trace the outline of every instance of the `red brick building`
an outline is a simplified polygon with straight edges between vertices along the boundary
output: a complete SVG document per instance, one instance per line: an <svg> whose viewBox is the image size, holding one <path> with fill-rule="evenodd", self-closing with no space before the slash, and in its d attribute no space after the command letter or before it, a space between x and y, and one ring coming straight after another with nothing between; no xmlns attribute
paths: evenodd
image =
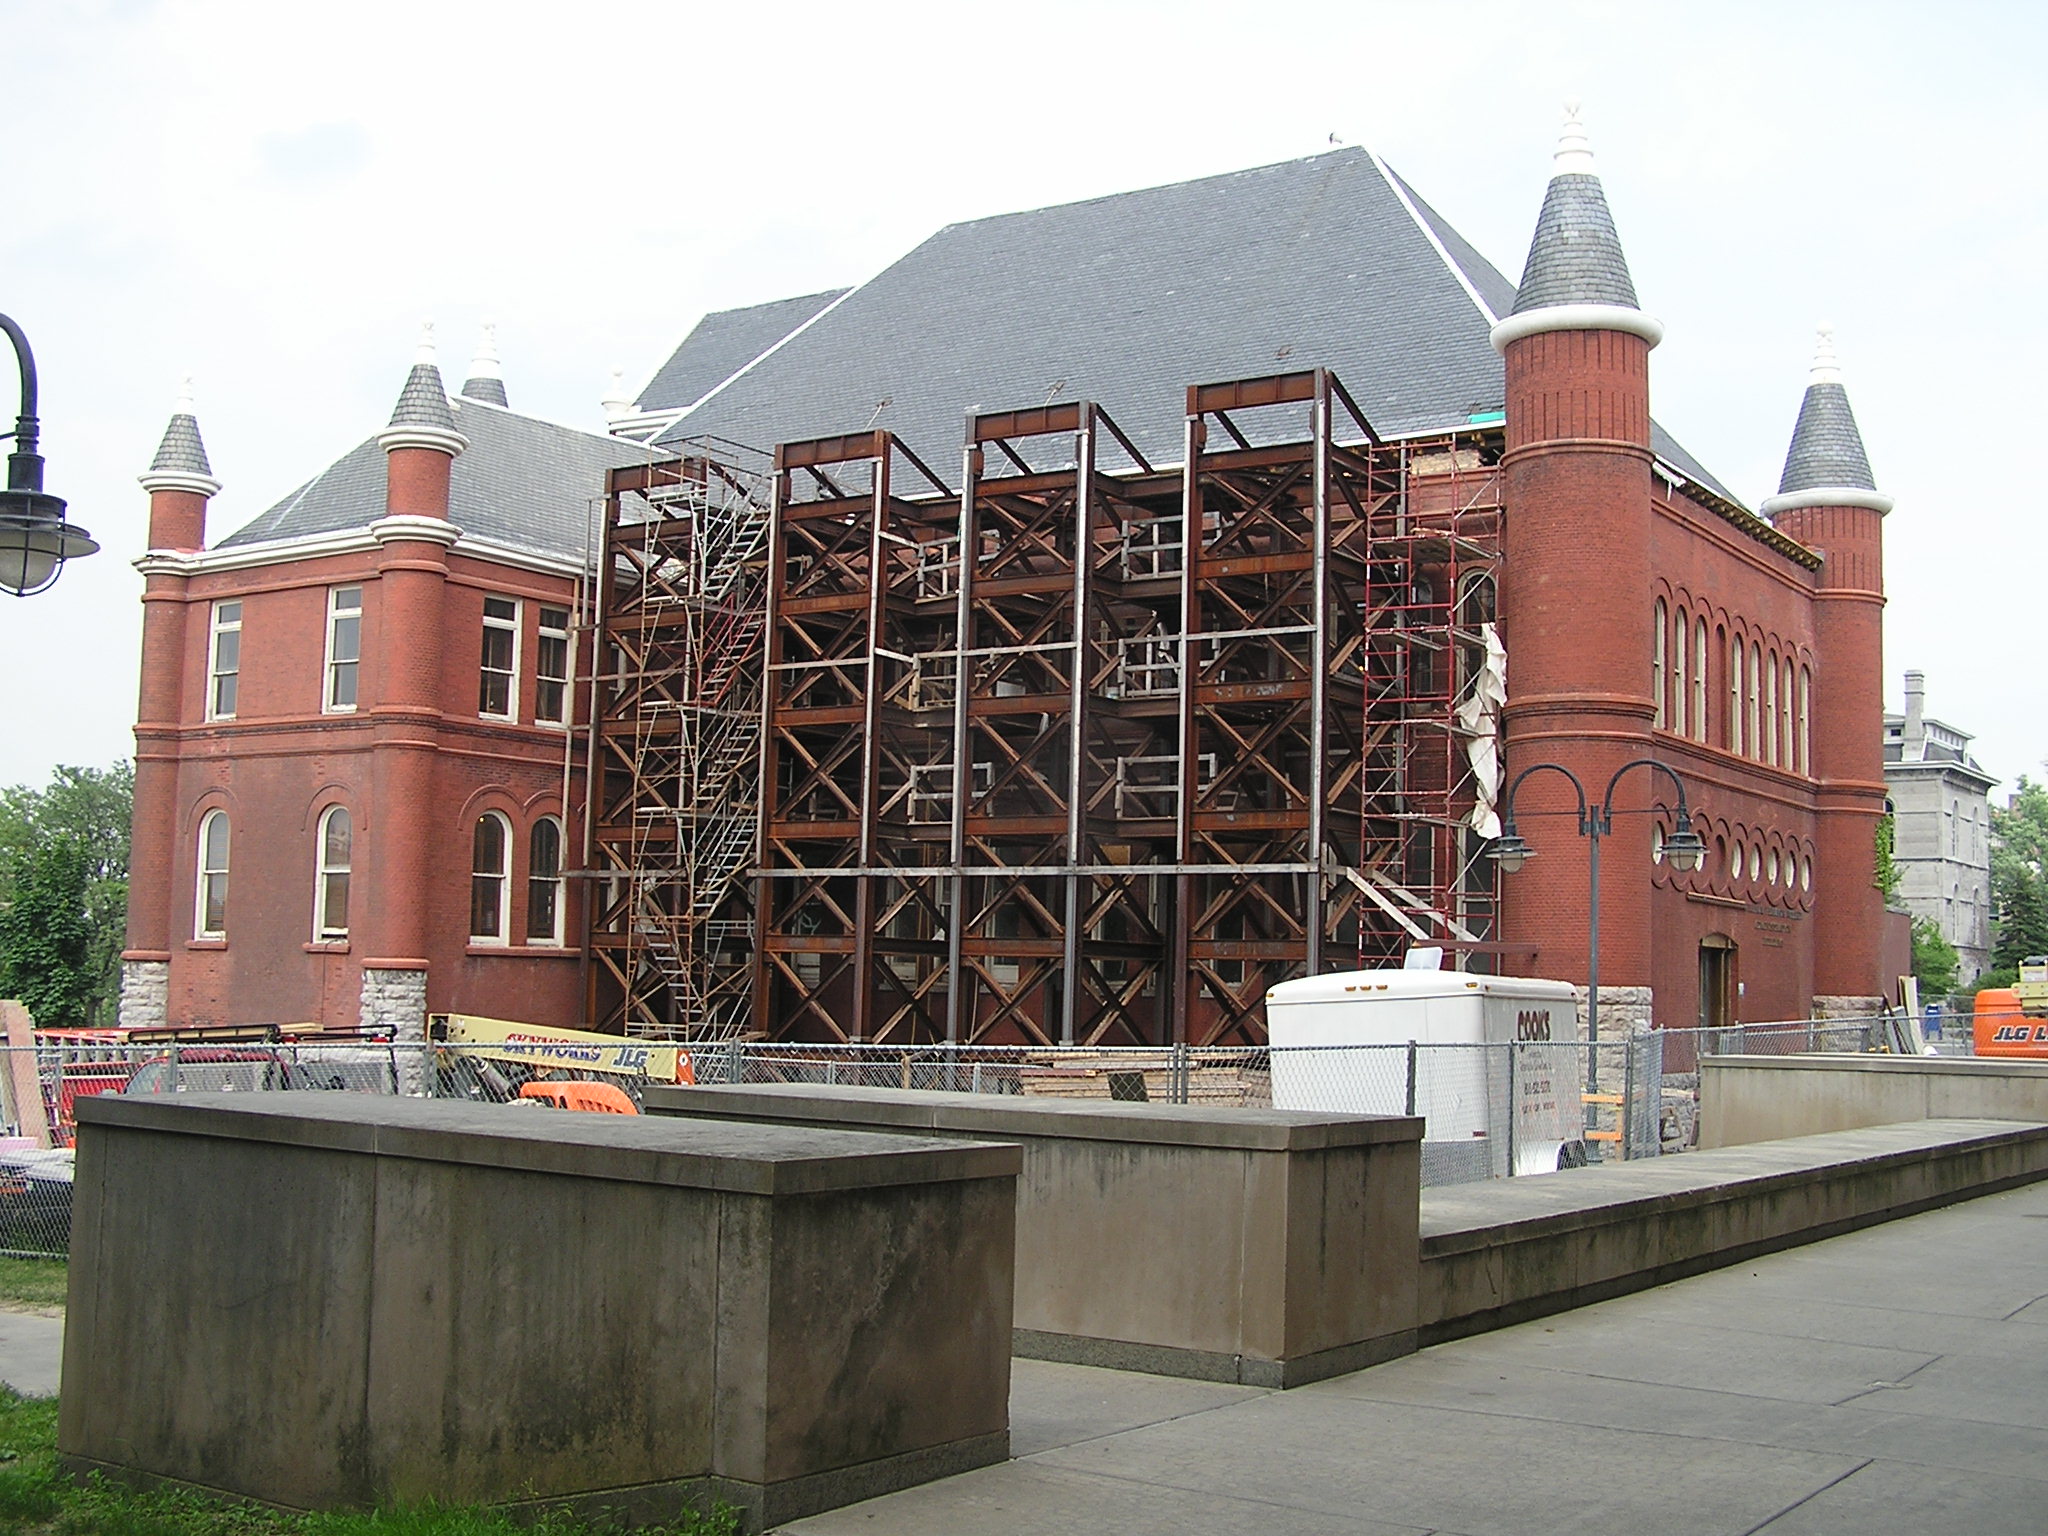
<svg viewBox="0 0 2048 1536"><path fill-rule="evenodd" d="M204 511L215 486L190 414L175 416L152 471L134 865L124 1019L416 1024L423 1009L455 1009L572 1025L600 1012L578 971L581 780L569 747L568 609L590 561L587 508L611 468L716 436L761 447L877 430L929 467L959 464L961 416L1073 399L1112 408L1136 469L1119 486L1173 505L1186 387L1305 369L1343 380L1379 446L1451 442L1415 458L1414 505L1441 498L1465 461L1497 491L1497 639L1505 649L1504 767L1476 800L1539 760L1570 769L1596 801L1615 782L1602 907L1601 978L1607 1015L1680 1026L1866 1009L1889 980L1873 844L1882 809L1881 521L1884 511L1829 349L1815 363L1778 493L1752 513L1650 419L1650 356L1663 331L1642 309L1577 122L1568 125L1520 285L1510 285L1381 162L1361 150L946 229L862 286L706 317L603 439L511 413L489 366L449 400L430 361L414 367L389 428L232 537L207 547ZM1484 933L1430 913L1458 961L1585 981L1589 927L1585 852L1562 775L1538 774L1519 791L1516 825L1541 857L1486 896ZM1660 857L1674 807L1668 778L1626 765L1648 757L1681 777L1707 862L1681 875ZM1252 934L1237 961L1194 958L1195 989L1270 984L1292 961L1257 956ZM774 931L756 930L792 988L828 946ZM1357 855L1336 838L1303 868L1370 915L1344 883ZM1031 1039L1057 1009L1055 977L1003 1027ZM1191 1039L1199 1010L1162 985L1158 1032ZM928 972L949 941L936 932L874 962ZM783 1033L784 993L764 981L762 1031ZM948 494L932 493L911 514L943 532ZM1487 806L1478 802L1453 841L1477 848ZM962 922L944 897L923 903L931 922ZM1204 760L1179 789L1231 772ZM1323 969L1347 964L1316 933Z"/></svg>
<svg viewBox="0 0 2048 1536"><path fill-rule="evenodd" d="M571 1017L577 1010L581 912L564 816L573 669L568 636L592 489L623 453L620 443L510 411L489 346L458 396L447 396L429 346L410 372L389 426L237 532L208 547L206 505L218 488L190 410L176 413L143 484L150 496L149 551L138 564L146 579L130 906L121 1015L124 1025L294 1022L417 1029L427 1007L515 1017Z"/></svg>

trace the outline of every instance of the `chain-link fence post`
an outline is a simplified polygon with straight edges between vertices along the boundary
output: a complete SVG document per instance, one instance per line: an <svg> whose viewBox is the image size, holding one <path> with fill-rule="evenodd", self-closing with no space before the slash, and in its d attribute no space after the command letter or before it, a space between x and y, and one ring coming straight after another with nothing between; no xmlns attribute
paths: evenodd
<svg viewBox="0 0 2048 1536"><path fill-rule="evenodd" d="M1515 1042L1510 1041L1506 1043L1506 1072L1507 1104L1506 1108L1507 1176L1512 1177L1516 1174L1516 1133L1518 1116L1517 1111L1518 1105L1516 1076L1517 1066Z"/></svg>
<svg viewBox="0 0 2048 1536"><path fill-rule="evenodd" d="M1417 1113L1418 1047L1417 1042L1411 1041L1406 1046L1406 1077L1405 1112L1407 1116L1412 1117Z"/></svg>

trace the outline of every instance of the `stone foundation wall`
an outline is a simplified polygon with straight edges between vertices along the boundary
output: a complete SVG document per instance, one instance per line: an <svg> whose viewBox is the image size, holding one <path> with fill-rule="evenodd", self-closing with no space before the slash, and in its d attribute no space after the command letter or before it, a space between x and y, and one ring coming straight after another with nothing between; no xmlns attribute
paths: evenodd
<svg viewBox="0 0 2048 1536"><path fill-rule="evenodd" d="M359 1018L364 1034L387 1034L397 1043L420 1048L397 1053L398 1088L402 1094L424 1094L427 987L427 972L423 969L367 969L363 971Z"/></svg>
<svg viewBox="0 0 2048 1536"><path fill-rule="evenodd" d="M1814 1018L1824 1019L1867 1018L1881 1014L1886 1011L1886 1000L1880 996L1836 995L1815 995L1812 1001Z"/></svg>
<svg viewBox="0 0 2048 1536"><path fill-rule="evenodd" d="M136 960L123 962L117 1018L119 1026L124 1029L162 1028L168 1024L168 989L170 968L168 961Z"/></svg>

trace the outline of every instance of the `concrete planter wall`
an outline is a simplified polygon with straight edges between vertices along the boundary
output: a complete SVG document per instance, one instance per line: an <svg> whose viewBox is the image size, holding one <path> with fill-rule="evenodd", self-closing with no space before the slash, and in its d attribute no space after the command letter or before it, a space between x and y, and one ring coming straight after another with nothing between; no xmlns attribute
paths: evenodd
<svg viewBox="0 0 2048 1536"><path fill-rule="evenodd" d="M2013 1059L1855 1055L1705 1057L1700 1061L1700 1147L1711 1148L1929 1118L1986 1118L2048 1123L2048 1062Z"/></svg>
<svg viewBox="0 0 2048 1536"><path fill-rule="evenodd" d="M82 1100L60 1447L72 1467L184 1482L300 1509L416 1501L568 1501L656 1519L724 1497L767 1525L1007 1456L1016 1147L303 1092Z"/></svg>
<svg viewBox="0 0 2048 1536"><path fill-rule="evenodd" d="M650 1089L646 1108L656 1114L1019 1142L1023 1149L1017 1220L1016 1350L1019 1355L1271 1386L1291 1386L1363 1367L1414 1349L1421 1120L1144 1104L1023 1100L993 1095L781 1085Z"/></svg>

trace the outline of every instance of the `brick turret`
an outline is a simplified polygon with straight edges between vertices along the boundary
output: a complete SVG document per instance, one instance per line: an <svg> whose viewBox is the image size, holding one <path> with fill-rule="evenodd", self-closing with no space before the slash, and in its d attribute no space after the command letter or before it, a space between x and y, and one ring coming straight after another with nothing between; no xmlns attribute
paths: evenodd
<svg viewBox="0 0 2048 1536"><path fill-rule="evenodd" d="M153 1027L167 1023L167 988L173 925L172 900L178 855L177 784L187 623L191 612L184 556L203 549L208 504L220 489L201 439L188 378L183 384L160 447L139 482L149 494L148 553L137 563L145 578L143 632L134 762L135 788L131 828L130 891L119 1017L125 1027Z"/></svg>
<svg viewBox="0 0 2048 1536"><path fill-rule="evenodd" d="M1641 309L1575 107L1568 116L1513 311L1491 331L1506 370L1505 535L1501 587L1502 632L1507 651L1506 767L1510 776L1540 761L1564 765L1596 799L1622 764L1650 754L1652 729L1651 476L1648 358L1663 329ZM1527 872L1504 879L1503 940L1536 945L1535 972L1579 982L1589 969L1586 850L1562 815L1574 802L1561 776L1540 773L1525 785L1515 805L1520 831L1547 858ZM1602 990L1650 987L1649 905L1633 897L1602 904ZM1604 853L1611 891L1647 888L1651 845L1647 816L1621 817ZM1640 810L1669 793L1639 769L1616 791L1616 810ZM1647 993L1627 992L1602 1001L1638 1015L1647 1009Z"/></svg>
<svg viewBox="0 0 2048 1536"><path fill-rule="evenodd" d="M1864 1012L1880 1004L1887 985L1879 957L1884 902L1875 882L1875 836L1887 798L1883 775L1882 520L1894 502L1876 489L1859 431L1841 380L1830 331L1823 329L1777 493L1760 508L1779 530L1820 553L1824 561L1815 600L1816 673L1812 725L1812 773L1818 783L1815 894L1815 1007L1830 1013Z"/></svg>
<svg viewBox="0 0 2048 1536"><path fill-rule="evenodd" d="M467 443L456 427L435 359L430 325L387 429L377 439L387 456L386 515L369 530L379 543L376 610L365 614L364 684L358 707L373 720L373 778L379 813L368 840L366 865L374 870L379 899L373 908L363 966L361 1021L366 1029L393 1030L402 1040L422 1037L426 1005L429 893L439 826L434 773L439 736L443 611L448 549L460 535L449 519L452 465Z"/></svg>

